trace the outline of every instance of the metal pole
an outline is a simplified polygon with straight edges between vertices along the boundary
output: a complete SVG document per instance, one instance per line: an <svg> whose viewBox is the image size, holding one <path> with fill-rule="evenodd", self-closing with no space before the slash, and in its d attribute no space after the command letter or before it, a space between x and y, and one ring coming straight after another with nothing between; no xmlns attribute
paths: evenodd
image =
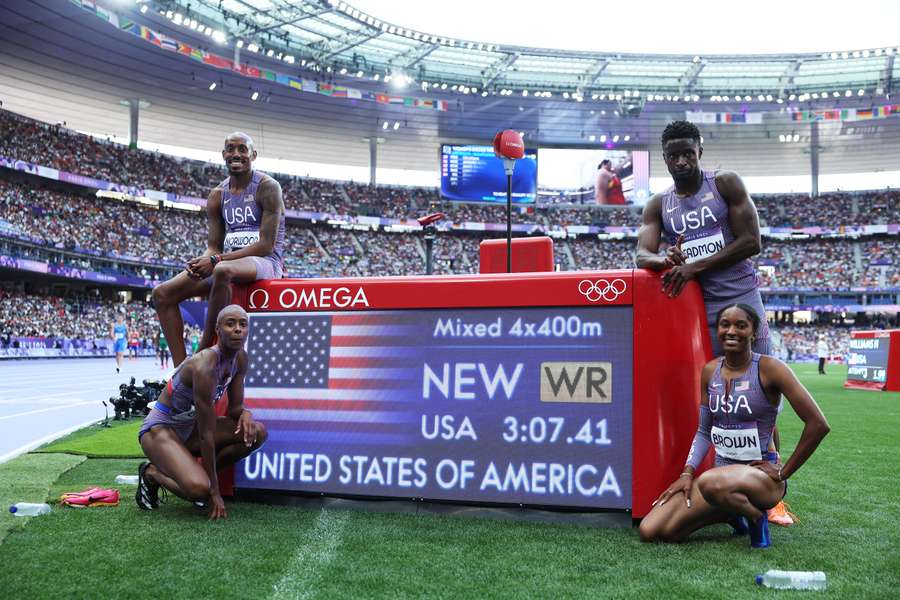
<svg viewBox="0 0 900 600"><path fill-rule="evenodd" d="M129 111L129 149L137 149L140 100L135 98L128 99Z"/></svg>
<svg viewBox="0 0 900 600"><path fill-rule="evenodd" d="M507 172L507 204L506 209L507 231L507 273L512 273L511 252L511 196L512 176L512 172Z"/></svg>
<svg viewBox="0 0 900 600"><path fill-rule="evenodd" d="M819 131L818 122L814 120L810 122L810 137L811 179L811 197L814 198L818 197L819 155Z"/></svg>

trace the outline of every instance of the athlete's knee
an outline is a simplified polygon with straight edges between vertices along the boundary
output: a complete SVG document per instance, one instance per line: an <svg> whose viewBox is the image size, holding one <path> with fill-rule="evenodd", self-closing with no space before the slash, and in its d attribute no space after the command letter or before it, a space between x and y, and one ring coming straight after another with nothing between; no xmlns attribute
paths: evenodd
<svg viewBox="0 0 900 600"><path fill-rule="evenodd" d="M658 538L659 530L655 525L653 520L645 518L641 522L639 528L639 536L641 541L645 543L656 541Z"/></svg>
<svg viewBox="0 0 900 600"><path fill-rule="evenodd" d="M726 478L718 474L711 470L704 473L698 478L696 483L699 491L706 501L712 504L719 504L718 500L728 491L728 484Z"/></svg>
<svg viewBox="0 0 900 600"><path fill-rule="evenodd" d="M215 265L212 273L213 285L229 285L234 277L235 273L233 267L225 262L220 262Z"/></svg>
<svg viewBox="0 0 900 600"><path fill-rule="evenodd" d="M203 500L209 497L210 483L209 479L205 476L196 476L188 479L187 481L179 482L179 485L186 496L191 500Z"/></svg>
<svg viewBox="0 0 900 600"><path fill-rule="evenodd" d="M155 307L167 305L172 303L172 302L167 283L163 283L154 288L151 293L151 298Z"/></svg>

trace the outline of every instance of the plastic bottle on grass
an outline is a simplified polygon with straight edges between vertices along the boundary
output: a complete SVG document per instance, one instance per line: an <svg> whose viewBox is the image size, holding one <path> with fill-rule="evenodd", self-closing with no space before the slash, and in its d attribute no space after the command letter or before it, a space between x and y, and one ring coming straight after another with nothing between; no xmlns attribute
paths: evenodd
<svg viewBox="0 0 900 600"><path fill-rule="evenodd" d="M27 503L21 502L15 504L10 507L9 511L16 516L35 516L47 514L51 513L51 508L49 504L43 503Z"/></svg>
<svg viewBox="0 0 900 600"><path fill-rule="evenodd" d="M136 475L120 475L122 474L116 476L115 481L116 484L133 485L137 485L139 482L139 477Z"/></svg>
<svg viewBox="0 0 900 600"><path fill-rule="evenodd" d="M822 590L826 589L826 576L824 572L818 571L811 572L803 571L793 571L769 570L764 574L756 576L756 583L769 588L780 589L817 590Z"/></svg>

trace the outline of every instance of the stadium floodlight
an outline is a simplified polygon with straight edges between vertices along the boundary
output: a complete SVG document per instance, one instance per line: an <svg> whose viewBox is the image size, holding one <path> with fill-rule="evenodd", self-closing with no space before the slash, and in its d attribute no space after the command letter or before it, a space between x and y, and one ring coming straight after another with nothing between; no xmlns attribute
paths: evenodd
<svg viewBox="0 0 900 600"><path fill-rule="evenodd" d="M269 49L266 53L267 56L270 57L274 56L274 52L275 53L273 49Z"/></svg>
<svg viewBox="0 0 900 600"><path fill-rule="evenodd" d="M247 49L251 52L256 54L259 50L259 46L252 42L248 44Z"/></svg>
<svg viewBox="0 0 900 600"><path fill-rule="evenodd" d="M251 95L250 97L252 101L256 101L259 97L259 92L255 90L254 90Z"/></svg>
<svg viewBox="0 0 900 600"><path fill-rule="evenodd" d="M870 55L870 51L867 49L862 52L862 56L867 59Z"/></svg>
<svg viewBox="0 0 900 600"><path fill-rule="evenodd" d="M596 136L594 135L590 135L589 134L588 139L590 142L594 142L596 140Z"/></svg>
<svg viewBox="0 0 900 600"><path fill-rule="evenodd" d="M210 26L206 26L204 33L209 37L211 37L213 34L213 30Z"/></svg>
<svg viewBox="0 0 900 600"><path fill-rule="evenodd" d="M398 130L400 126L400 122L399 121L395 121L393 125L393 130Z"/></svg>
<svg viewBox="0 0 900 600"><path fill-rule="evenodd" d="M612 139L613 143L618 143L620 136L618 135L614 135Z"/></svg>
<svg viewBox="0 0 900 600"><path fill-rule="evenodd" d="M477 87L472 87L471 89L472 93L478 93L478 91L479 91Z"/></svg>
<svg viewBox="0 0 900 600"><path fill-rule="evenodd" d="M381 77L379 73L375 73L372 77L373 80L375 81L379 81Z"/></svg>
<svg viewBox="0 0 900 600"><path fill-rule="evenodd" d="M523 97L527 97L529 92L528 91L527 89L523 89L521 93L521 94Z"/></svg>
<svg viewBox="0 0 900 600"><path fill-rule="evenodd" d="M236 42L237 49L238 48L243 48L244 44L244 41L240 39Z"/></svg>
<svg viewBox="0 0 900 600"><path fill-rule="evenodd" d="M392 86L398 89L406 88L410 80L404 73L397 73L392 76L391 82Z"/></svg>
<svg viewBox="0 0 900 600"><path fill-rule="evenodd" d="M841 57L844 59L850 58L849 57L849 53L845 51L841 53Z"/></svg>
<svg viewBox="0 0 900 600"><path fill-rule="evenodd" d="M382 129L385 130L388 128L389 124L389 122L388 121L384 121L382 124Z"/></svg>
<svg viewBox="0 0 900 600"><path fill-rule="evenodd" d="M784 143L785 141L785 134L779 134L778 139L779 137L779 142Z"/></svg>
<svg viewBox="0 0 900 600"><path fill-rule="evenodd" d="M765 100L769 102L773 101L773 96L770 94L769 94L765 96Z"/></svg>
<svg viewBox="0 0 900 600"><path fill-rule="evenodd" d="M765 96L761 94L760 93L757 97L757 100L761 102L765 100Z"/></svg>
<svg viewBox="0 0 900 600"><path fill-rule="evenodd" d="M853 57L855 58L859 58L860 56L860 51L854 51L852 54Z"/></svg>
<svg viewBox="0 0 900 600"><path fill-rule="evenodd" d="M346 67L342 67L344 68L341 68L340 73L342 75L346 75L348 71Z"/></svg>
<svg viewBox="0 0 900 600"><path fill-rule="evenodd" d="M883 49L879 48L874 50L874 55L877 56L881 56L883 53Z"/></svg>
<svg viewBox="0 0 900 600"><path fill-rule="evenodd" d="M840 96L840 93L836 91L834 91L833 93L832 91L832 96L836 98Z"/></svg>
<svg viewBox="0 0 900 600"><path fill-rule="evenodd" d="M607 135L605 134L601 134L599 140L601 143L605 143L607 139Z"/></svg>
<svg viewBox="0 0 900 600"><path fill-rule="evenodd" d="M226 40L226 37L224 32L220 30L215 30L212 35L212 39L216 42L220 44L224 44Z"/></svg>
<svg viewBox="0 0 900 600"><path fill-rule="evenodd" d="M793 136L793 142L799 142L800 138L800 134L798 133L794 133Z"/></svg>
<svg viewBox="0 0 900 600"><path fill-rule="evenodd" d="M448 84L446 83L442 83L440 87L441 90L445 90L448 88Z"/></svg>
<svg viewBox="0 0 900 600"><path fill-rule="evenodd" d="M213 82L208 86L209 91L213 91L215 90L217 86L217 82Z"/></svg>
<svg viewBox="0 0 900 600"><path fill-rule="evenodd" d="M692 60L692 62L696 63L700 62L701 59L700 56L694 56Z"/></svg>
<svg viewBox="0 0 900 600"><path fill-rule="evenodd" d="M831 52L830 57L832 60L836 60L838 57L838 53L836 52Z"/></svg>
<svg viewBox="0 0 900 600"><path fill-rule="evenodd" d="M562 94L564 99L568 99L569 97L569 93L567 92L563 92L563 94Z"/></svg>
<svg viewBox="0 0 900 600"><path fill-rule="evenodd" d="M631 138L631 136L630 135L626 135L623 137L623 141L625 142L629 142Z"/></svg>
<svg viewBox="0 0 900 600"><path fill-rule="evenodd" d="M595 93L591 95L591 99L593 100L597 100L599 96L599 95Z"/></svg>
<svg viewBox="0 0 900 600"><path fill-rule="evenodd" d="M172 17L172 21L177 25L181 24L183 20L183 16L179 13L175 13L173 19Z"/></svg>
<svg viewBox="0 0 900 600"><path fill-rule="evenodd" d="M481 95L482 97L486 97L488 96L488 92L485 90L486 91L482 91Z"/></svg>
<svg viewBox="0 0 900 600"><path fill-rule="evenodd" d="M811 95L811 96L813 99L817 99L819 98L819 94L817 92L813 92Z"/></svg>
<svg viewBox="0 0 900 600"><path fill-rule="evenodd" d="M450 87L451 91L457 91L459 88L460 87L456 84L455 84Z"/></svg>
<svg viewBox="0 0 900 600"><path fill-rule="evenodd" d="M796 98L797 97L796 94L790 94L788 98L789 101L794 101Z"/></svg>
<svg viewBox="0 0 900 600"><path fill-rule="evenodd" d="M859 96L863 96L865 94L865 90L863 89L859 89L857 93Z"/></svg>
<svg viewBox="0 0 900 600"><path fill-rule="evenodd" d="M140 11L142 14L146 14L146 13L148 10L148 6L145 4L141 6Z"/></svg>
<svg viewBox="0 0 900 600"><path fill-rule="evenodd" d="M730 99L731 98L727 95L726 95L722 97L723 101L728 102Z"/></svg>
<svg viewBox="0 0 900 600"><path fill-rule="evenodd" d="M852 95L852 91L850 90L846 90L844 95L846 96L844 97L851 97Z"/></svg>
<svg viewBox="0 0 900 600"><path fill-rule="evenodd" d="M777 98L776 101L777 104L783 104L784 102L785 101L781 98Z"/></svg>
<svg viewBox="0 0 900 600"><path fill-rule="evenodd" d="M166 11L165 16L166 18L171 20L174 18L174 14L173 11L169 10L170 11Z"/></svg>

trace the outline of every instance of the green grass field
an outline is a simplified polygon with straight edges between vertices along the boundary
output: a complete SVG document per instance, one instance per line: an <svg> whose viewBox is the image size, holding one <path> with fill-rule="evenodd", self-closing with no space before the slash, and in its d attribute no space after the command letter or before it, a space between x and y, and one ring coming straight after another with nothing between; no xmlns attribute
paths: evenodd
<svg viewBox="0 0 900 600"><path fill-rule="evenodd" d="M900 394L842 390L845 368L831 365L827 376L817 376L813 364L794 367L825 412L833 430L810 461L792 478L788 500L802 521L790 529L774 528L774 548L752 552L745 538L732 539L726 525L708 528L681 545L641 545L635 530L513 522L471 518L315 509L230 502L228 521L209 524L199 510L173 497L156 513L140 513L132 499L134 487L122 487L126 496L119 508L55 509L53 514L10 526L10 514L0 518L0 532L13 528L0 545L0 588L3 598L419 598L753 598L777 593L754 586L753 576L770 568L826 571L830 598L900 598ZM8 501L23 491L19 479L24 472L47 483L32 482L32 501L95 485L111 486L117 473L134 473L139 460L72 457L66 454L25 455L0 467L0 499ZM54 444L58 451L79 451L90 457L105 455L90 430ZM799 438L801 424L788 407L779 421L786 456ZM42 477L33 474L35 455L44 461L59 457L57 465L42 464ZM791 597L805 592L777 592Z"/></svg>

